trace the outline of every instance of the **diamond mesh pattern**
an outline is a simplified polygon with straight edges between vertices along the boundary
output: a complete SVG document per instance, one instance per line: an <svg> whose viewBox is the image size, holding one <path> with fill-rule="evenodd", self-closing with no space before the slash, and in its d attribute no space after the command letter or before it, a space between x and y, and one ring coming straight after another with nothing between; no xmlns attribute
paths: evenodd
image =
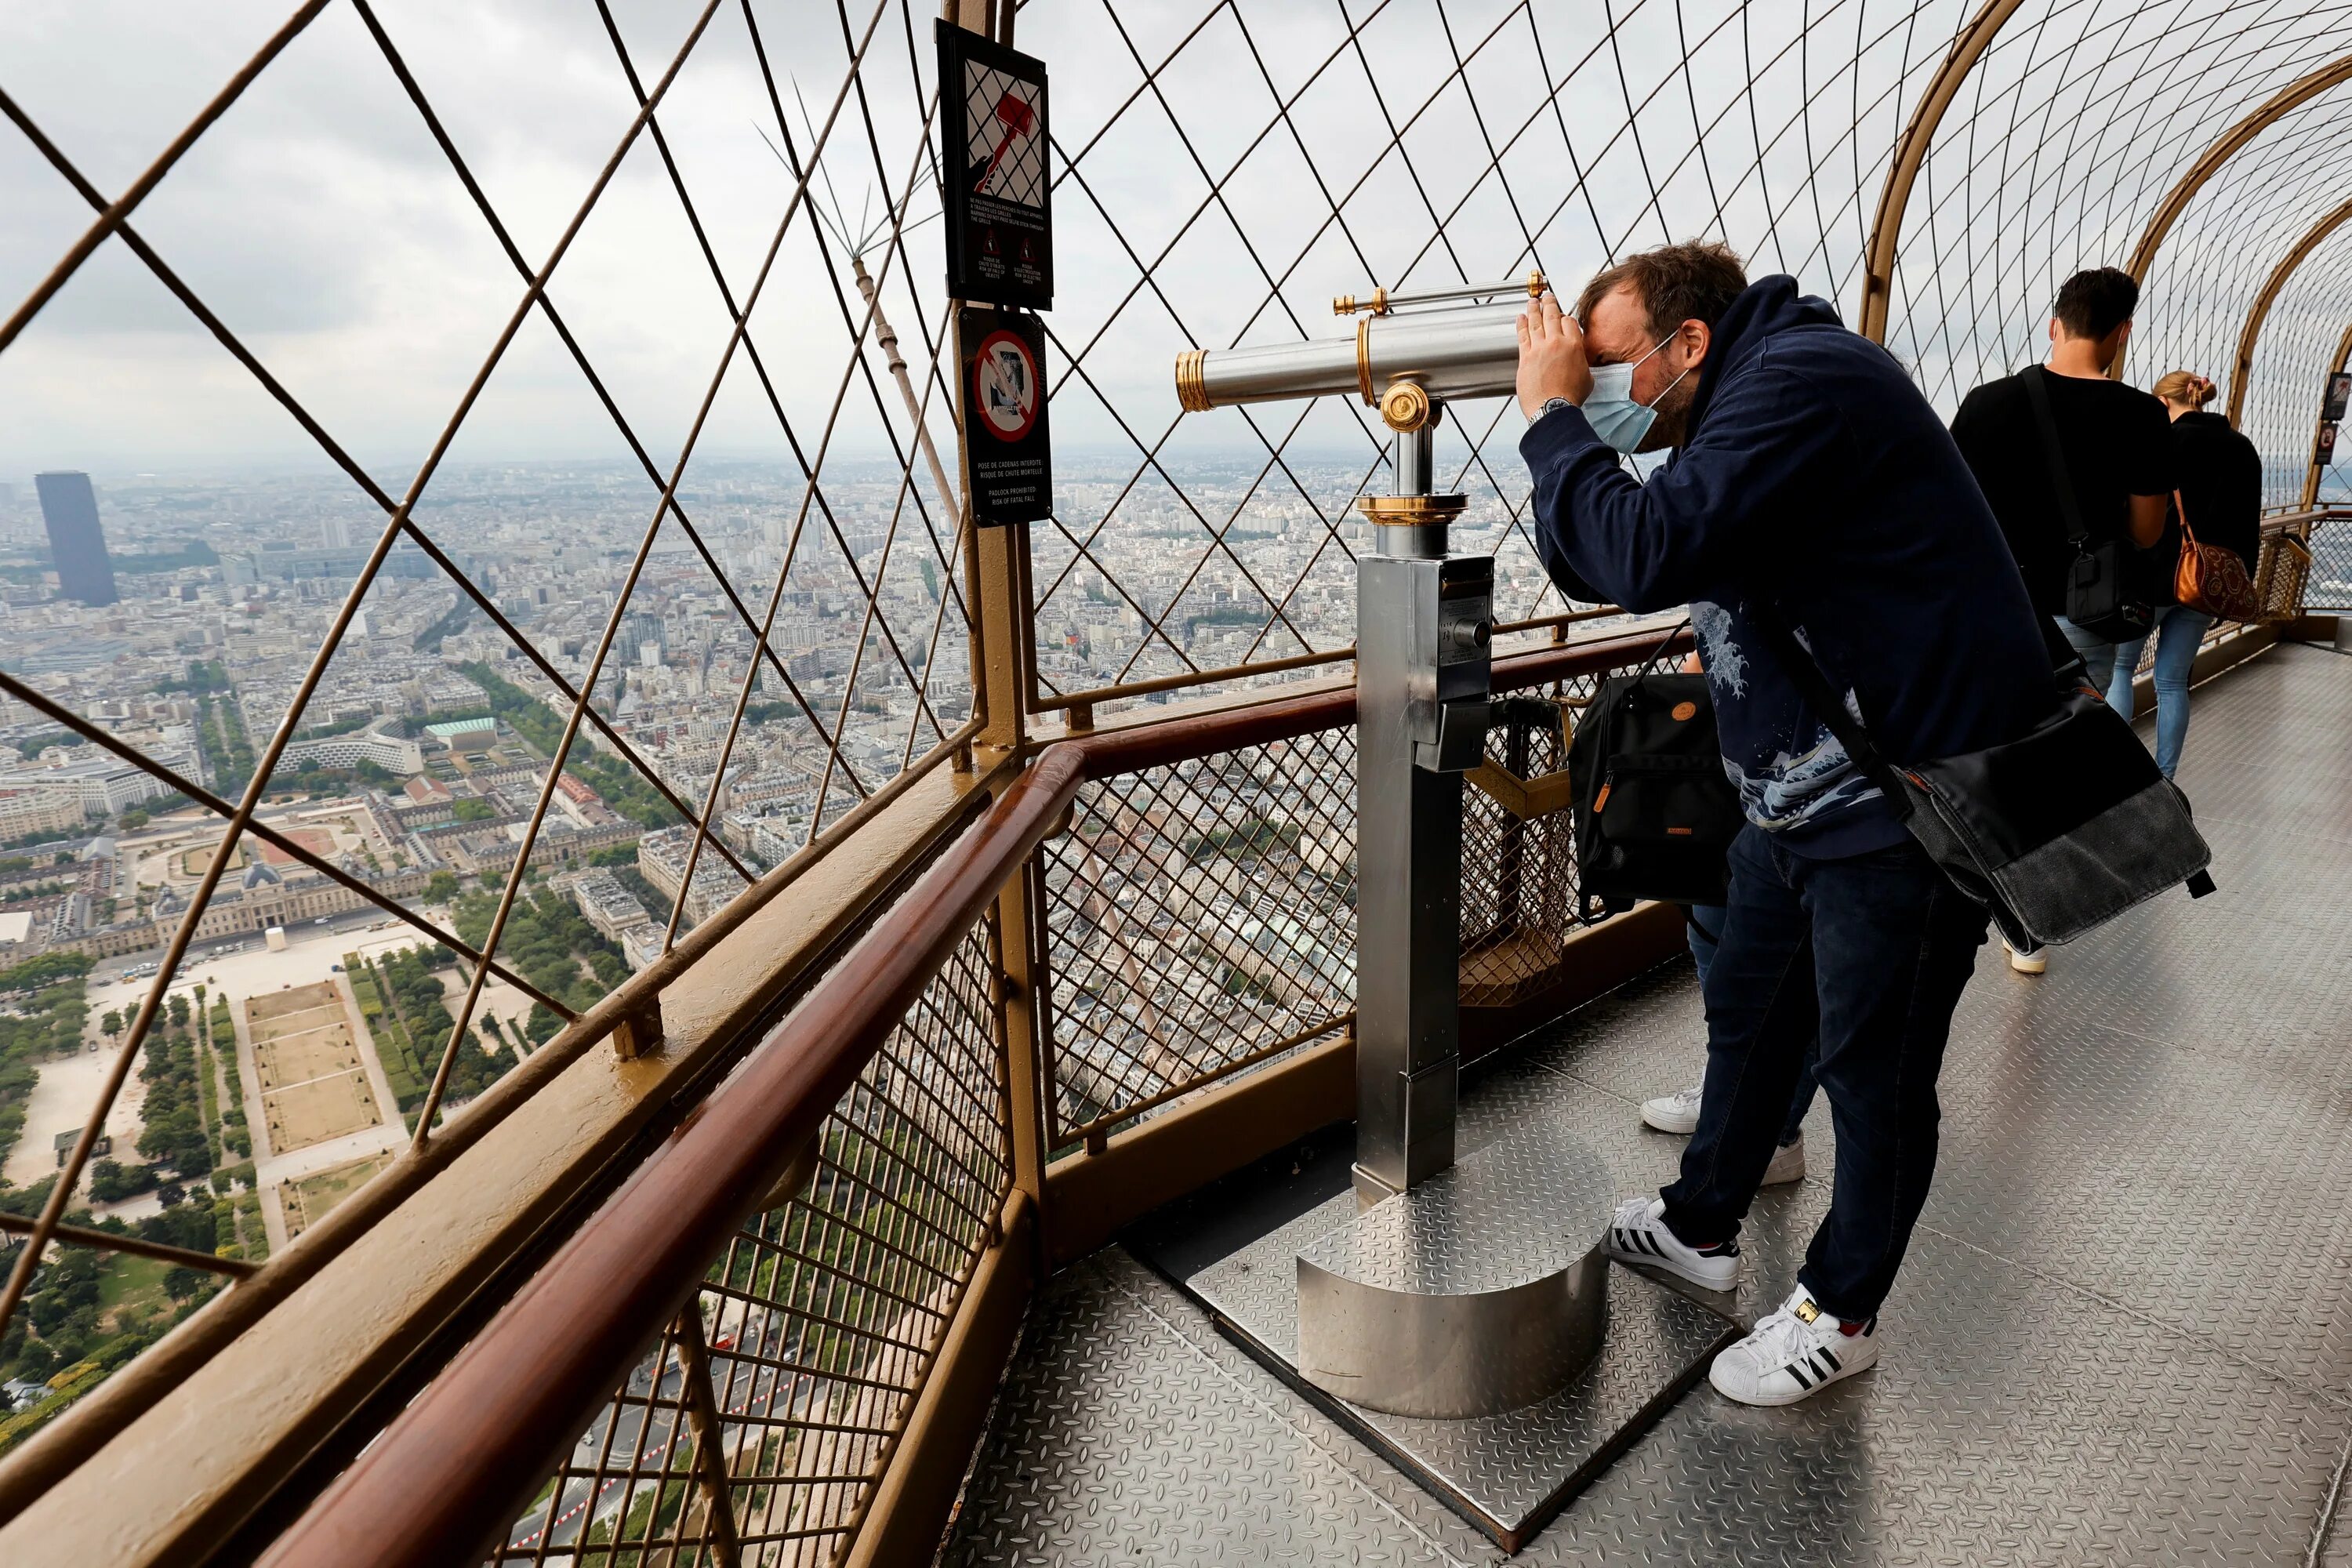
<svg viewBox="0 0 2352 1568"><path fill-rule="evenodd" d="M1351 399L1181 416L1167 373L1178 350L1337 335L1326 303L1334 292L1494 281L1540 265L1563 279L1630 248L1696 234L1722 236L1832 299L1853 295L1872 205L1905 116L1966 14L1958 2L1758 8L1726 4L1279 5L1258 0L1139 13L1098 0L1036 0L1022 11L1024 36L1087 58L1090 69L1055 85L1056 215L1064 248L1090 263L1066 268L1051 326L1057 343L1055 429L1098 428L1117 447L1061 489L1058 514L1032 541L1042 697L1342 651L1352 638L1353 497L1385 488L1384 429ZM1534 557L1513 410L1492 401L1457 406L1438 434L1440 487L1471 496L1457 547L1497 555L1497 616L1513 621L1566 609Z"/></svg>
<svg viewBox="0 0 2352 1568"><path fill-rule="evenodd" d="M903 0L873 0L774 27L749 0L709 0L657 26L597 0L558 23L563 66L605 91L581 123L503 122L540 162L529 201L500 182L506 153L471 112L511 86L420 20L311 1L294 11L126 192L105 191L15 92L89 130L33 69L0 87L0 110L77 215L57 229L52 269L0 324L0 356L14 370L56 345L45 310L97 257L172 299L198 347L315 447L313 472L278 493L348 532L351 559L275 594L231 581L226 642L196 686L194 753L169 758L114 735L91 681L0 670L9 723L32 713L146 771L197 808L169 820L187 842L154 887L143 864L44 929L51 946L89 954L163 949L41 1218L45 1236L59 1219L194 942L374 905L460 957L464 984L416 1037L377 1043L415 1141L521 1059L525 1017L570 1020L626 976L620 942L567 933L572 894L531 885L614 852L651 887L648 962L778 864L853 827L861 805L944 762L975 731L964 541L937 450L952 443L952 394L939 370L946 303L903 239L936 200L929 48ZM477 320L453 303L444 322L479 360L446 395L419 384L435 430L397 480L381 480L353 450L401 450L339 392L391 379L372 363L298 376L173 264L175 171L344 132L238 111L299 81L317 96L364 101L450 199L450 276L468 245L498 313ZM488 710L497 743L446 765L467 809L455 823L410 822L406 798L318 771L317 734L373 717L420 722L454 708ZM538 395L611 470L517 503L467 458L478 426ZM651 408L623 358L635 305L675 305L694 367L674 407ZM661 237L671 266L613 304L612 274L643 260L613 239L621 227ZM264 919L248 866L273 858L306 891ZM778 162L751 188L725 160L725 143L765 136ZM247 251L238 300L268 291L281 258L268 246ZM0 1324L15 1314L40 1248L15 1248ZM737 462L741 440L773 469L751 501ZM762 833L742 801L793 801ZM197 19L185 56L209 61L219 39ZM531 205L550 190L572 209L553 226ZM583 320L565 308L594 295L620 320ZM226 395L216 379L182 389L191 409ZM553 587L517 595L532 571Z"/></svg>
<svg viewBox="0 0 2352 1568"><path fill-rule="evenodd" d="M707 1347L708 1384L702 1385L673 1325L511 1529L499 1564L715 1562L706 1477L711 1463L689 1411L707 1385L742 1563L806 1568L834 1561L862 1512L1010 1189L1004 1091L990 996L991 932L984 921L964 942L824 1123L813 1168L792 1198L750 1221L712 1264L698 1299L696 1332Z"/></svg>
<svg viewBox="0 0 2352 1568"><path fill-rule="evenodd" d="M1353 1008L1355 949L1354 735L1351 726L1093 783L1081 791L1068 831L1043 848L1054 1141L1057 1145L1344 1026Z"/></svg>

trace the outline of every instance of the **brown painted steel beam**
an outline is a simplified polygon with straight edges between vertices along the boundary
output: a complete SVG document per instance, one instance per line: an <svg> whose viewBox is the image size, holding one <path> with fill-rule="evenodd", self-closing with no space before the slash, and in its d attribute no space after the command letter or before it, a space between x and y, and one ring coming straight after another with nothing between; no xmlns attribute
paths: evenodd
<svg viewBox="0 0 2352 1568"><path fill-rule="evenodd" d="M2347 54L2294 80L2223 132L2174 184L2144 231L2126 268L2136 281L2145 283L2157 253L2189 202L2231 156L2242 150L2263 131L2302 104L2352 78L2352 54Z"/></svg>
<svg viewBox="0 0 2352 1568"><path fill-rule="evenodd" d="M2147 226L2126 268L2136 281L2145 284L2158 252L2188 205L2221 167L2265 130L2296 108L2352 78L2352 54L2347 54L2295 79L2227 130L2176 182ZM2115 379L2121 378L2125 353L2119 353L2109 374Z"/></svg>
<svg viewBox="0 0 2352 1568"><path fill-rule="evenodd" d="M2352 199L2348 199L2326 214L2305 233L2271 271L2251 306L2238 341L2231 384L2228 416L2233 427L2239 424L2243 410L2252 363L2266 317L2284 286L2316 247L2352 216Z"/></svg>
<svg viewBox="0 0 2352 1568"><path fill-rule="evenodd" d="M1905 211L1912 190L1941 121L1965 80L2021 0L1987 0L1958 36L1913 112L1899 139L1868 237L1858 330L1874 342L1884 343L1891 309L1892 285Z"/></svg>

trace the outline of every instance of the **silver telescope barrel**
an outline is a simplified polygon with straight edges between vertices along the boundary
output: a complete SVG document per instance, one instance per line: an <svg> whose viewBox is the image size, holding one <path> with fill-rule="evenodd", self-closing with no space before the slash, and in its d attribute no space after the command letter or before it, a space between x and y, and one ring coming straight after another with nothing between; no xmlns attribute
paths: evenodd
<svg viewBox="0 0 2352 1568"><path fill-rule="evenodd" d="M1192 413L1225 405L1355 393L1368 405L1377 405L1384 389L1399 380L1412 381L1435 401L1506 395L1515 391L1518 353L1517 322L1528 303L1524 297L1501 303L1361 317L1350 337L1225 350L1187 350L1178 356L1174 374L1181 405Z"/></svg>

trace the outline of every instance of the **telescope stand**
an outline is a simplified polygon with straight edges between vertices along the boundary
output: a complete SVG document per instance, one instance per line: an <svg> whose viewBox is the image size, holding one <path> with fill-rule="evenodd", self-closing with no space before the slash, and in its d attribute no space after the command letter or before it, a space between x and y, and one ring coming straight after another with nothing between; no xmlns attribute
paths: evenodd
<svg viewBox="0 0 2352 1568"><path fill-rule="evenodd" d="M1350 1186L1184 1281L1245 1349L1507 1549L1515 1550L1681 1391L1734 1331L1721 1315L1634 1274L1611 1270L1600 1242L1615 1192L1592 1148L1555 1119L1517 1127L1455 1163L1463 774L1484 757L1490 686L1492 559L1448 554L1445 535L1465 498L1431 491L1432 436L1440 410L1402 382L1381 403L1396 435L1396 494L1359 502L1373 527L1373 549L1358 563L1358 1119Z"/></svg>

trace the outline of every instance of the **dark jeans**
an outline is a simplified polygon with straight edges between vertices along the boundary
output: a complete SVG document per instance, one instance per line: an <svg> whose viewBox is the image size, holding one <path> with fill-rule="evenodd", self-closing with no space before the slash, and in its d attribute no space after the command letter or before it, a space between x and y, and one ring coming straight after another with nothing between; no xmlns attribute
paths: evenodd
<svg viewBox="0 0 2352 1568"><path fill-rule="evenodd" d="M1689 910L1686 920L1686 941L1704 994L1706 978L1723 930L1725 910L1722 907L1696 906ZM1802 1124L1815 1096L1818 1037L1806 1048L1802 1066L1777 1142L1783 1148L1797 1142L1802 1132Z"/></svg>
<svg viewBox="0 0 2352 1568"><path fill-rule="evenodd" d="M1727 914L1705 985L1710 1049L1698 1125L1685 1152L1680 1180L1663 1190L1667 1226L1688 1245L1706 1245L1735 1237L1769 1163L1810 1043L1818 1037L1818 1079L1831 1103L1837 1145L1832 1208L1814 1236L1799 1279L1822 1309L1845 1319L1873 1316L1889 1289L1933 1177L1940 1113L1936 1090L1951 1016L1986 932L1986 911L1959 894L1913 844L1836 860L1807 860L1750 826L1734 841Z"/></svg>

